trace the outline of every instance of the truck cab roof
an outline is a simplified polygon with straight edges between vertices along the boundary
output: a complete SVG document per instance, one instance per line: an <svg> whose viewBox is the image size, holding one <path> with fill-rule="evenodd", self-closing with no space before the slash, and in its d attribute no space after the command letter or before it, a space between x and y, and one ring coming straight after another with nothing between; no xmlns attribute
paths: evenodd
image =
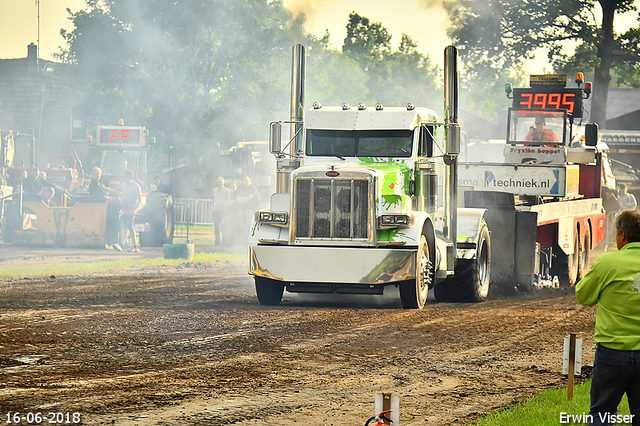
<svg viewBox="0 0 640 426"><path fill-rule="evenodd" d="M315 107L307 111L305 118L305 128L310 129L359 130L383 130L402 129L411 130L423 123L436 123L438 119L436 114L433 110L426 108L416 108L412 106L404 107L365 107L359 106L351 107L339 106Z"/></svg>

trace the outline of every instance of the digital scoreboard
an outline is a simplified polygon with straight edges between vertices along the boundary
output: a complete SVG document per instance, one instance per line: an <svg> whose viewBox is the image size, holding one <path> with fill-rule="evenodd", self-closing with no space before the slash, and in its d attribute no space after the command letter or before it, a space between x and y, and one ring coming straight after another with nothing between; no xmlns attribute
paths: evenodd
<svg viewBox="0 0 640 426"><path fill-rule="evenodd" d="M550 110L565 111L574 118L578 118L582 117L582 88L574 88L554 87L545 87L521 88L513 89L513 107L522 110Z"/></svg>
<svg viewBox="0 0 640 426"><path fill-rule="evenodd" d="M146 143L146 139L147 133L145 127L117 126L98 126L96 146L113 147L123 148L121 149L136 147L144 147Z"/></svg>
<svg viewBox="0 0 640 426"><path fill-rule="evenodd" d="M577 118L582 118L582 102L584 90L580 87L570 88L566 88L566 75L551 74L547 75L534 75L530 75L530 88L519 88L513 89L513 108L520 110L545 110L566 111L568 115ZM580 72L575 80L582 82L583 78ZM590 92L590 83L587 83L588 86L587 97Z"/></svg>

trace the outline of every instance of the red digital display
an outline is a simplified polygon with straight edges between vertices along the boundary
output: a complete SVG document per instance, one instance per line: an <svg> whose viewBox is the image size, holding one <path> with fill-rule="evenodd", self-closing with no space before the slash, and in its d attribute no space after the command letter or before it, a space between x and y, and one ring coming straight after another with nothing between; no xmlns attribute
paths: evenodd
<svg viewBox="0 0 640 426"><path fill-rule="evenodd" d="M145 145L145 136L146 132L144 127L106 126L102 126L98 128L96 145L101 146L132 147Z"/></svg>
<svg viewBox="0 0 640 426"><path fill-rule="evenodd" d="M563 88L555 90L549 89L544 90L534 89L514 89L513 103L513 107L522 110L562 110L573 116L578 118L582 116L582 89L578 88Z"/></svg>

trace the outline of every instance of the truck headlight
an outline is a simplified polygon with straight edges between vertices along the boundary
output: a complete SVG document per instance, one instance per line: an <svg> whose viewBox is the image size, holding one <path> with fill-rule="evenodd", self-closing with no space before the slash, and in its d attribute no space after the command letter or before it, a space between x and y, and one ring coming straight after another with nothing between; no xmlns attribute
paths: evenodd
<svg viewBox="0 0 640 426"><path fill-rule="evenodd" d="M410 215L404 214L386 214L380 216L379 223L381 227L409 227L412 221Z"/></svg>
<svg viewBox="0 0 640 426"><path fill-rule="evenodd" d="M391 215L385 215L381 216L381 224L384 225L388 226L389 225L393 225L394 221L394 217Z"/></svg>
<svg viewBox="0 0 640 426"><path fill-rule="evenodd" d="M259 211L256 218L258 222L268 224L279 226L283 226L287 225L288 221L288 212L277 212L263 211Z"/></svg>

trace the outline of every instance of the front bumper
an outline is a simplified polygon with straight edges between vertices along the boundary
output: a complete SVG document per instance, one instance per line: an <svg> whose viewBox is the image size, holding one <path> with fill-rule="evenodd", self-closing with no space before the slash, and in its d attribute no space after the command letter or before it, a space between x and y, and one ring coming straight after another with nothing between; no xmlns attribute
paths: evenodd
<svg viewBox="0 0 640 426"><path fill-rule="evenodd" d="M249 247L249 274L285 282L345 284L383 284L415 279L416 273L416 250L404 249L371 248L351 247L318 247L296 246L255 245Z"/></svg>

